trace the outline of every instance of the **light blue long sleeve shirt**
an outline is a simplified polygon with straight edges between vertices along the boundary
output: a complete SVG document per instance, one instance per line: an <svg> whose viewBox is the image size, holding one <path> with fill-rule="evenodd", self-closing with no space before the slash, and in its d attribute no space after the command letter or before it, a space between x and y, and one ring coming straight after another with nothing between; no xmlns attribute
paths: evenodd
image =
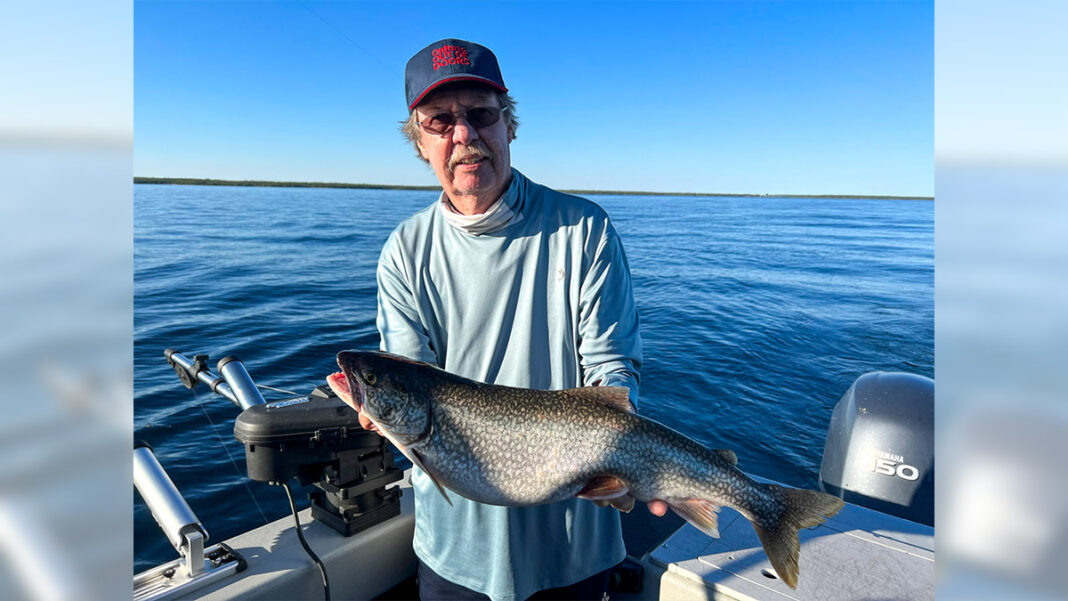
<svg viewBox="0 0 1068 601"><path fill-rule="evenodd" d="M511 183L501 199L515 215L498 229L475 235L451 224L441 212L440 201L401 223L386 241L378 266L378 321L382 350L438 365L447 371L483 382L536 389L561 389L593 384L627 386L636 407L641 354L639 327L627 261L618 237L604 210L592 202L538 185L513 169ZM625 557L618 511L578 499L525 508L484 505L453 494L450 507L424 473L413 467L416 522L413 550L424 563L446 579L490 596L495 601L522 600L542 589L569 585L614 565Z"/></svg>

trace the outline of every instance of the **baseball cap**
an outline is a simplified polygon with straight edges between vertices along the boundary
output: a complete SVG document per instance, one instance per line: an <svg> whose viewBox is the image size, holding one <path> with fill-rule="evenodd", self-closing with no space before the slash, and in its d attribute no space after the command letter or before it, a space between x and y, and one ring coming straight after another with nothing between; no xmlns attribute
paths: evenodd
<svg viewBox="0 0 1068 601"><path fill-rule="evenodd" d="M487 84L507 93L496 57L488 48L473 42L456 39L443 39L427 46L421 50L408 61L405 72L405 90L408 109L413 109L430 91L443 84L459 81L471 81Z"/></svg>

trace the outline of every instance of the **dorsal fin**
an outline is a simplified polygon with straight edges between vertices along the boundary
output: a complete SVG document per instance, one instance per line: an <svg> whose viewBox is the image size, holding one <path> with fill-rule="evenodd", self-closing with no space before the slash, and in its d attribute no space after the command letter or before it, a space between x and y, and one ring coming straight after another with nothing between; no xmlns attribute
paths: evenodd
<svg viewBox="0 0 1068 601"><path fill-rule="evenodd" d="M737 466L738 460L736 454L732 451L728 449L713 449L713 452L733 466Z"/></svg>
<svg viewBox="0 0 1068 601"><path fill-rule="evenodd" d="M576 388L563 391L570 396L575 396L591 402L599 403L605 405L627 412L633 412L634 410L629 397L629 390L627 387L611 386L585 386L587 387Z"/></svg>

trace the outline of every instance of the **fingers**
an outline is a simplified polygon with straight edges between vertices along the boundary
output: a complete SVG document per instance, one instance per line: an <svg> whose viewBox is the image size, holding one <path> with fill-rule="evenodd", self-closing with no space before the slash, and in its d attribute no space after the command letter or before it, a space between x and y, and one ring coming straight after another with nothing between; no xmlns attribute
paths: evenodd
<svg viewBox="0 0 1068 601"><path fill-rule="evenodd" d="M653 500L648 503L649 511L655 515L660 516L664 516L668 510L668 506L666 502L661 500Z"/></svg>
<svg viewBox="0 0 1068 601"><path fill-rule="evenodd" d="M367 417L362 412L358 414L359 423L363 429L375 432L381 434L376 425Z"/></svg>

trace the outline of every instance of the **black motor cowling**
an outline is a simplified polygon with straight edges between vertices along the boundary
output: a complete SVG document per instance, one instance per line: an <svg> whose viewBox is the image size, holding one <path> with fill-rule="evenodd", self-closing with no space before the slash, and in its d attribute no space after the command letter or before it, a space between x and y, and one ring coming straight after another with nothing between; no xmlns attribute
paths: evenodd
<svg viewBox="0 0 1068 601"><path fill-rule="evenodd" d="M858 378L835 407L829 427L820 470L820 488L849 502L930 526L934 526L934 380L922 376L895 372L870 372Z"/></svg>

